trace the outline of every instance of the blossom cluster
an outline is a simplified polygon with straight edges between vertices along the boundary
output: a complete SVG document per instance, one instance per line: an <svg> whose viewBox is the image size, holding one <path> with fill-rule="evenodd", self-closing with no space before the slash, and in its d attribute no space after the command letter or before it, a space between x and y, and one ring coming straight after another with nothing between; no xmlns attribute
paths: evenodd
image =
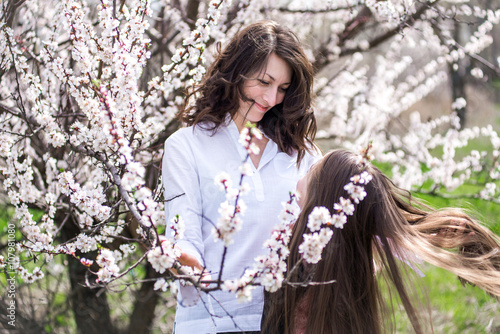
<svg viewBox="0 0 500 334"><path fill-rule="evenodd" d="M273 230L270 237L263 245L267 252L266 254L256 257L253 267L245 270L244 274L239 279L227 280L222 283L222 290L234 293L240 302L246 302L251 301L252 296L252 292L257 284L263 286L267 291L274 292L278 290L283 284L287 267L286 261L289 254L288 246L291 236L292 227L299 213L299 206L295 203L296 195L290 192L290 199L286 202L282 203L283 208L280 217L280 222Z"/></svg>
<svg viewBox="0 0 500 334"><path fill-rule="evenodd" d="M59 175L59 185L62 193L69 196L72 203L79 207L85 212L91 216L95 216L98 220L103 220L107 218L110 212L110 208L102 204L105 200L105 197L101 189L93 189L91 190L81 189L80 185L74 181L74 175L70 172L64 172Z"/></svg>
<svg viewBox="0 0 500 334"><path fill-rule="evenodd" d="M178 289L176 284L170 281L163 279L165 278L161 278L157 280L154 285L154 290L160 290L164 292L168 290L174 295L178 294L177 293L177 289Z"/></svg>
<svg viewBox="0 0 500 334"><path fill-rule="evenodd" d="M106 249L102 249L96 259L96 263L98 264L100 268L97 273L98 278L97 281L100 282L107 282L111 280L111 279L119 274L120 269L116 263L116 260L113 251ZM84 265L89 262L84 261Z"/></svg>
<svg viewBox="0 0 500 334"><path fill-rule="evenodd" d="M308 216L307 227L313 233L304 234L303 241L299 247L299 253L301 253L305 261L309 263L318 263L321 259L321 254L324 248L332 238L334 232L331 227L342 229L347 221L347 216L353 215L355 208L354 204L358 204L367 196L364 186L372 180L372 176L367 171L363 171L361 174L351 177L349 182L344 187L349 196L348 198L340 197L338 202L334 203L331 209L324 207L314 207ZM366 158L360 156L360 160L362 164L366 163ZM329 213L333 210L333 214Z"/></svg>
<svg viewBox="0 0 500 334"><path fill-rule="evenodd" d="M39 267L35 267L33 271L29 272L28 270L21 266L17 266L16 273L19 274L20 278L24 280L27 283L32 283L43 278L45 276L44 274Z"/></svg>
<svg viewBox="0 0 500 334"><path fill-rule="evenodd" d="M283 208L280 217L280 223L273 229L271 237L263 244L267 251L267 256L260 256L256 258L256 264L254 269L259 273L259 282L268 292L275 292L281 287L285 278L285 274L287 270L287 265L286 261L288 257L289 253L288 245L292 234L292 228L298 216L300 210L295 200L297 195L290 193L290 199L286 202L282 203Z"/></svg>
<svg viewBox="0 0 500 334"><path fill-rule="evenodd" d="M222 291L226 291L229 292L234 293L239 302L250 302L252 299L252 292L255 288L255 286L251 284L256 277L257 273L253 271L247 270L243 276L239 279L235 279L225 280L221 286Z"/></svg>
<svg viewBox="0 0 500 334"><path fill-rule="evenodd" d="M215 177L215 184L219 186L226 194L226 200L221 203L218 211L220 215L216 225L213 229L214 237L215 240L222 240L225 246L227 246L233 243L233 235L241 229L243 222L241 217L245 212L247 208L245 203L241 196L246 194L248 191L248 184L242 182L244 174L242 174L237 188L232 187L233 183L229 174L222 172Z"/></svg>
<svg viewBox="0 0 500 334"><path fill-rule="evenodd" d="M253 124L248 123L242 130L240 133L239 142L246 150L248 154L252 154L256 155L259 154L259 148L253 140L252 142L252 138L256 138L257 140L261 140L263 135L261 131Z"/></svg>
<svg viewBox="0 0 500 334"><path fill-rule="evenodd" d="M237 187L233 187L233 182L230 175L226 172L222 172L216 175L214 182L220 189L226 193L226 200L221 203L218 211L220 215L217 223L213 230L215 240L222 240L226 246L233 244L233 235L241 229L243 222L241 217L245 212L247 208L245 202L241 197L249 192L249 185L243 182L244 176L252 174L252 168L248 161L250 154L258 154L259 149L252 140L253 138L262 139L262 133L253 124L247 123L240 133L239 143L247 150L247 154L239 169L240 177Z"/></svg>
<svg viewBox="0 0 500 334"><path fill-rule="evenodd" d="M159 273L164 273L168 269L172 268L176 262L178 257L180 257L180 249L176 248L170 239L160 235L160 245L155 247L151 250L149 252L147 256L149 262L155 270Z"/></svg>
<svg viewBox="0 0 500 334"><path fill-rule="evenodd" d="M175 215L171 220L171 225L170 225L172 237L176 240L183 239L184 235L185 225L184 221L182 217L178 215Z"/></svg>

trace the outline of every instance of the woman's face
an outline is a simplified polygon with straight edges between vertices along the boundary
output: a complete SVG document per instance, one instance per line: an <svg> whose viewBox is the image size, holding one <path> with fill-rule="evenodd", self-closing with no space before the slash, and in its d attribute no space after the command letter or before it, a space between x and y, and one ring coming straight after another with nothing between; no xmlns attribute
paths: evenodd
<svg viewBox="0 0 500 334"><path fill-rule="evenodd" d="M292 70L288 64L283 59L272 53L269 57L263 71L248 75L250 79L245 80L243 87L243 93L250 101L239 100L239 109L233 119L240 130L242 129L247 121L254 123L259 122L267 111L283 101L286 91L291 84Z"/></svg>

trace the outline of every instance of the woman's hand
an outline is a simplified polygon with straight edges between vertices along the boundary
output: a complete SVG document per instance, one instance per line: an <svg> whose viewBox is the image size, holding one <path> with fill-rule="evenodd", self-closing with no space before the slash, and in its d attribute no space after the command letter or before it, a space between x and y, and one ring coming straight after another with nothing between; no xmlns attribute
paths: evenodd
<svg viewBox="0 0 500 334"><path fill-rule="evenodd" d="M188 253L183 251L179 246L175 245L175 249L178 250L181 255L177 259L177 260L181 266L187 266L192 268L196 274L200 274L200 281L208 281L212 279L209 273L199 262L196 257ZM177 269L173 268L171 270L174 274L178 275ZM201 283L206 287L208 287L209 283Z"/></svg>

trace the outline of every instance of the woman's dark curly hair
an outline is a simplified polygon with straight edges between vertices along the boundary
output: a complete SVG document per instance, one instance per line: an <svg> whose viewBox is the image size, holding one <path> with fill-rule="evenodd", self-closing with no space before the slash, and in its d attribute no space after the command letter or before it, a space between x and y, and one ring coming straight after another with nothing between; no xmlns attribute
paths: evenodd
<svg viewBox="0 0 500 334"><path fill-rule="evenodd" d="M292 77L291 84L287 90L283 102L275 106L266 113L258 125L269 138L277 143L280 150L289 154L297 152L297 162L300 163L306 151L311 149L316 132L316 121L312 109L312 98L313 68L306 56L296 35L290 30L272 21L261 21L250 25L235 35L222 52L219 43L217 47L218 55L209 68L202 82L189 92L184 107L179 116L180 120L190 125L198 125L208 130L217 131L221 124L225 124L228 113L232 118L238 110L240 100L249 100L242 93L243 84L248 75L261 71L265 66L270 55L274 53L286 62L292 70ZM194 105L187 102L192 98L196 99Z"/></svg>

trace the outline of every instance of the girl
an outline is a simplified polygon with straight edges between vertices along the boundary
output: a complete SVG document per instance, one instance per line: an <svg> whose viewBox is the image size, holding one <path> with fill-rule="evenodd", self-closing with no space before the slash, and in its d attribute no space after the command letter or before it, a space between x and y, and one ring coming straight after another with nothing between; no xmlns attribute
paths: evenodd
<svg viewBox="0 0 500 334"><path fill-rule="evenodd" d="M409 280L407 266L400 262L411 260L410 254L416 254L423 260L457 274L462 280L478 286L493 295L500 296L500 243L498 237L458 209L432 210L416 203L408 192L398 188L373 165L360 163L360 156L339 149L328 154L298 183L297 191L303 196L299 203L303 210L294 226L290 247L288 283L278 293L266 295L264 327L267 333L385 333L391 331L387 319L394 319L387 311L379 286L380 279L390 283L390 291L396 291L416 333L429 333L411 298L414 286ZM306 263L300 248L304 233L310 233L308 226L308 217L315 207L323 206L329 209L331 214L336 212L333 206L341 197L350 198L344 186L348 184L353 176L361 174L365 170L372 176L372 180L363 186L367 196L355 205L354 215L347 215L347 221L342 228L335 228L331 239L322 252L322 259L316 264ZM311 282L326 282L335 280L335 283L304 286L296 283Z"/></svg>

